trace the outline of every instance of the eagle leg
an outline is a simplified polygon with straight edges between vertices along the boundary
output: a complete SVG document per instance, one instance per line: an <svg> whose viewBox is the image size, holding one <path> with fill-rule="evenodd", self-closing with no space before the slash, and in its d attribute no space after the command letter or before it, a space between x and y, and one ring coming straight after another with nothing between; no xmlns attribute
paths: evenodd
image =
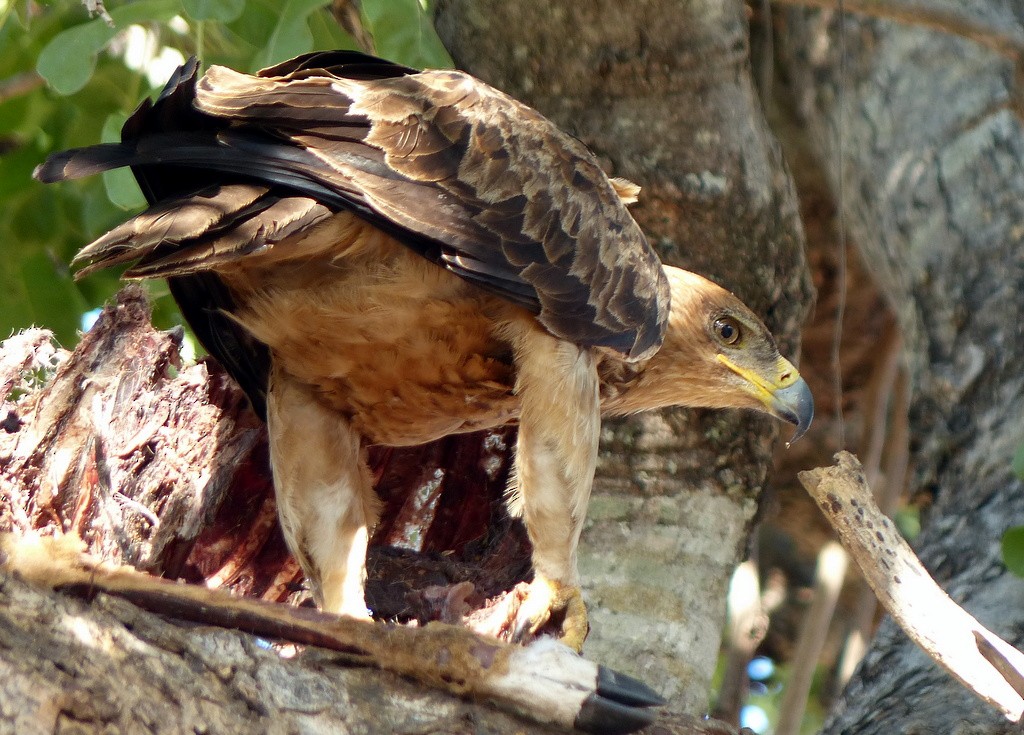
<svg viewBox="0 0 1024 735"><path fill-rule="evenodd" d="M563 613L562 642L579 651L588 633L586 610L582 600L577 567L577 548L590 494L596 464L600 424L599 380L593 352L555 337L533 324L524 327L515 340L516 388L521 404L514 484L510 496L510 510L523 518L533 549L534 579L516 616L514 628L517 639L537 631L555 613Z"/></svg>
<svg viewBox="0 0 1024 735"><path fill-rule="evenodd" d="M364 619L369 617L365 602L366 553L369 536L379 516L379 502L375 494L360 437L340 415L318 402L311 388L299 383L275 366L272 373L268 393L267 417L271 460L280 521L287 544L300 563L319 607L326 611Z"/></svg>

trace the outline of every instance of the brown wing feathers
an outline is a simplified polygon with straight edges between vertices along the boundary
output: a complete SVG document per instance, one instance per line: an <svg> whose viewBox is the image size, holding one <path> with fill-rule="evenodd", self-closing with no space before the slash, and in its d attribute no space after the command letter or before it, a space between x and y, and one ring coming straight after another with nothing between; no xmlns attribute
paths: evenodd
<svg viewBox="0 0 1024 735"><path fill-rule="evenodd" d="M153 207L82 251L78 259L92 269L136 259L133 276L177 275L179 294L200 301L181 304L190 321L227 307L222 294L203 299L197 282L186 288L181 280L212 269L219 264L268 247L342 209L350 209L431 260L482 287L530 308L553 334L581 345L607 346L635 359L650 355L661 343L668 311L668 287L659 262L619 197L619 188L603 175L589 150L534 111L466 75L448 71L420 72L352 52L309 54L251 76L215 67L199 80L195 62L183 66L154 103L145 102L123 127L122 142L57 154L37 169L37 178L53 182L130 164ZM229 365L259 355L216 355ZM209 349L213 337L199 335Z"/></svg>
<svg viewBox="0 0 1024 735"><path fill-rule="evenodd" d="M333 212L309 197L280 197L267 193L254 204L237 211L230 226L209 230L202 236L186 242L184 247L175 248L165 253L153 251L125 273L129 277L165 277L190 274L200 270L214 269L246 255L265 252L290 236L307 230L331 217ZM215 198L225 200L229 206L235 203L242 186L226 186L220 188ZM190 203L197 198L192 196Z"/></svg>
<svg viewBox="0 0 1024 735"><path fill-rule="evenodd" d="M367 204L386 220L443 245L437 255L423 253L469 280L538 311L541 322L556 335L581 344L609 346L638 358L659 346L668 299L659 263L613 187L584 146L532 110L458 72L441 72L392 78L370 86L325 76L286 82L251 77L216 68L199 83L196 106L203 111L259 125L270 125L314 154L358 188ZM387 175L351 155L354 140L362 135L362 149L383 152ZM323 104L348 99L342 113ZM317 133L337 124L328 140Z"/></svg>

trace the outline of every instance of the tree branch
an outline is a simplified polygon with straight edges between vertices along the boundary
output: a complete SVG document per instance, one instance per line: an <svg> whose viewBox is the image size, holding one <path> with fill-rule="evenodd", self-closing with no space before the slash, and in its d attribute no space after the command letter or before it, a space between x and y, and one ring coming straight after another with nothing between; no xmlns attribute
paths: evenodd
<svg viewBox="0 0 1024 735"><path fill-rule="evenodd" d="M8 534L0 537L0 570L18 575L38 586L90 597L101 592L121 597L144 609L186 620L236 629L253 634L343 652L363 664L374 665L456 695L491 701L501 707L539 722L604 734L630 732L654 721L653 706L665 703L643 683L588 661L552 639L543 637L527 647L511 645L473 633L462 627L433 623L421 628L380 624L327 614L316 610L236 597L228 593L153 577L127 567L106 565L83 553L84 545L79 538Z"/></svg>
<svg viewBox="0 0 1024 735"><path fill-rule="evenodd" d="M836 466L800 472L799 478L836 530L844 546L858 563L867 581L886 609L909 636L934 660L983 700L993 705L1009 720L1019 723L1024 719L1024 698L1019 690L1024 670L1024 654L991 632L951 599L933 580L889 519L882 514L875 503L857 457L847 452L838 452ZM1014 672L1009 678L1003 671Z"/></svg>

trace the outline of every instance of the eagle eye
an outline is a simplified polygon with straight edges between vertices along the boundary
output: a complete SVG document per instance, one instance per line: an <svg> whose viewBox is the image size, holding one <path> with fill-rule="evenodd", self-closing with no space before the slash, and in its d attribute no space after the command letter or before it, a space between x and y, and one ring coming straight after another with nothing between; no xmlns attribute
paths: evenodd
<svg viewBox="0 0 1024 735"><path fill-rule="evenodd" d="M715 335L723 344L730 345L734 345L739 342L741 335L741 328L738 322L734 319L730 317L721 317L715 320L713 327Z"/></svg>

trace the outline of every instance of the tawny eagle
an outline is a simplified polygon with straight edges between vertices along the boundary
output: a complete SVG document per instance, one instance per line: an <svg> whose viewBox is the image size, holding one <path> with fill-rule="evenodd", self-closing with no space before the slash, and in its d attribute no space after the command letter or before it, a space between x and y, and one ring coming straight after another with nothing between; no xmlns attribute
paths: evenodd
<svg viewBox="0 0 1024 735"><path fill-rule="evenodd" d="M200 77L195 59L181 66L154 103L144 102L123 127L121 142L56 153L35 171L47 183L130 165L151 207L84 248L76 258L80 274L126 262L131 278L163 277L202 344L235 376L267 423L280 522L322 609L364 618L365 553L379 509L364 455L369 445L414 445L450 434L518 423L511 507L524 521L533 549L534 580L516 621L517 631L534 631L555 611L565 611L564 639L579 649L588 630L575 557L595 469L601 418L668 406L756 408L795 424L800 435L814 412L808 387L759 319L731 293L697 274L662 264L626 208L638 188L604 174L591 150L535 111L463 72L443 70L420 71L350 51L307 54L251 75L216 66Z"/></svg>

